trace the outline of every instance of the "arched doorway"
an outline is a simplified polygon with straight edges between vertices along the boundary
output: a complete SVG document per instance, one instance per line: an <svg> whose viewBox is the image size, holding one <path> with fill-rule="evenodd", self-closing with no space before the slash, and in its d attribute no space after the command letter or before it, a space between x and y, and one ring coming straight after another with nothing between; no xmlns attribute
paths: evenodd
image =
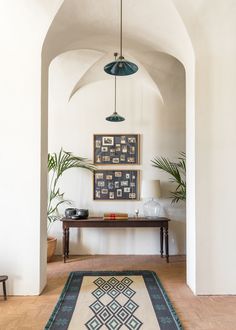
<svg viewBox="0 0 236 330"><path fill-rule="evenodd" d="M149 74L153 79L156 64L158 58L157 54L168 57L168 53L177 58L184 64L186 76L187 100L186 98L187 128L187 152L188 164L193 163L194 151L194 136L192 133L194 129L193 82L193 54L191 45L182 21L170 0L164 4L153 1L152 6L156 9L156 13L161 13L159 18L153 16L150 26L144 26L134 17L139 17L138 13L142 11L143 15L150 15L150 10L143 8L141 4L135 6L132 0L126 6L133 9L133 15L131 19L127 20L126 33L127 52L131 54L138 60L143 63ZM116 32L116 25L118 9L114 11L116 4L110 2L108 7L94 2L89 4L85 1L64 1L63 5L51 26L45 40L43 51L43 111L46 114L48 110L48 68L53 59L69 50L84 49L92 49L103 54L111 54L114 49L116 49L117 43L112 37ZM189 199L191 207L187 213L188 224L187 227L187 241L194 242L194 166L189 166L188 175ZM188 274L188 282L193 289L194 287L194 273L195 260L194 243L187 246L188 262L187 272ZM93 13L96 8L96 18L99 23L100 28L98 32L93 22ZM167 23L161 17L170 17L171 24ZM182 46L177 40L183 40ZM149 34L149 41L145 36ZM93 68L96 61L91 64ZM157 84L156 77L153 81ZM104 18L109 16L109 20ZM163 25L161 30L159 25ZM144 54L142 49L146 49ZM143 32L144 28L148 31ZM161 84L159 80L159 89Z"/></svg>

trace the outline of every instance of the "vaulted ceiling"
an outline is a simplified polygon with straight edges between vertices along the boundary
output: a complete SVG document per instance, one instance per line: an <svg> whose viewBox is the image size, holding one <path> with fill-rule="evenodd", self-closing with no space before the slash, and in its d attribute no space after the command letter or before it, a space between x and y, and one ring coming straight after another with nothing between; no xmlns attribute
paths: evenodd
<svg viewBox="0 0 236 330"><path fill-rule="evenodd" d="M59 54L69 50L78 49L91 49L99 51L104 54L108 53L112 53L119 50L119 20L120 0L65 0L54 20L49 30L45 41L44 48L49 61ZM123 33L124 55L129 54L138 60L146 59L148 61L149 55L158 52L168 53L187 65L192 54L192 48L190 40L185 27L172 1L173 0L125 0L123 3Z"/></svg>

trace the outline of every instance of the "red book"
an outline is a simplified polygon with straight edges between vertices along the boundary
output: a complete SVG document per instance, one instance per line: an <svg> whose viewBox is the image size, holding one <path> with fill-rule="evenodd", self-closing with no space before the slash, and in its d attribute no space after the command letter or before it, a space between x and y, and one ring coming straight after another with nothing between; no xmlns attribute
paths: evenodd
<svg viewBox="0 0 236 330"><path fill-rule="evenodd" d="M128 214L126 213L104 213L104 220L115 220L128 219Z"/></svg>

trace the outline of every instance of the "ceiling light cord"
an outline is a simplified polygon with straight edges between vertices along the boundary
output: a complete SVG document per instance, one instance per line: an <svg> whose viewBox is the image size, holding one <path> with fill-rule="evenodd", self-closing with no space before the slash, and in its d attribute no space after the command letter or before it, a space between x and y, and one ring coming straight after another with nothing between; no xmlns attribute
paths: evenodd
<svg viewBox="0 0 236 330"><path fill-rule="evenodd" d="M116 107L116 80L117 78L116 75L114 81L115 79L115 100L114 103L115 101L114 107L114 111L115 109L114 113L117 114Z"/></svg>
<svg viewBox="0 0 236 330"><path fill-rule="evenodd" d="M114 90L115 88L114 93L114 110L113 114L107 117L106 118L107 121L112 122L121 122L125 120L125 118L119 115L116 110L117 93L117 77L115 74L114 79ZM118 53L116 52L114 53L115 61L117 60Z"/></svg>
<svg viewBox="0 0 236 330"><path fill-rule="evenodd" d="M136 64L126 60L123 55L123 0L120 0L120 47L119 51L120 51L118 58L114 61L105 65L104 67L104 71L108 74L116 76L127 76L135 73L138 71L138 67Z"/></svg>
<svg viewBox="0 0 236 330"><path fill-rule="evenodd" d="M117 80L117 76L115 74L114 85L115 89L114 94L114 103L115 101L114 108L114 113L117 114L116 107L116 103L117 95L116 91L117 83L116 78ZM114 53L115 61L116 61L118 54L117 52Z"/></svg>
<svg viewBox="0 0 236 330"><path fill-rule="evenodd" d="M123 25L122 27L123 19L122 15L123 9L122 11L123 7L122 9L123 5L122 0L120 0L120 56L121 60L123 57L122 50L123 42L122 38L123 30Z"/></svg>

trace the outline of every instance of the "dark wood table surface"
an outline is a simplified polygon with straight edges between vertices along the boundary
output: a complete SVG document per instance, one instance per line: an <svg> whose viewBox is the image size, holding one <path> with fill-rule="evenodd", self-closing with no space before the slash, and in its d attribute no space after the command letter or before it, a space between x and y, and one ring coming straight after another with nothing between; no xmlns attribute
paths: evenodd
<svg viewBox="0 0 236 330"><path fill-rule="evenodd" d="M61 218L63 229L63 258L65 263L69 256L69 232L70 228L148 228L152 227L155 228L160 228L160 249L161 257L163 257L163 243L165 237L165 253L166 261L169 262L169 253L168 230L168 224L170 219L163 217L159 217L150 219L142 217L134 218L129 218L125 220L105 220L101 217L90 217L86 219L73 220L69 218Z"/></svg>

